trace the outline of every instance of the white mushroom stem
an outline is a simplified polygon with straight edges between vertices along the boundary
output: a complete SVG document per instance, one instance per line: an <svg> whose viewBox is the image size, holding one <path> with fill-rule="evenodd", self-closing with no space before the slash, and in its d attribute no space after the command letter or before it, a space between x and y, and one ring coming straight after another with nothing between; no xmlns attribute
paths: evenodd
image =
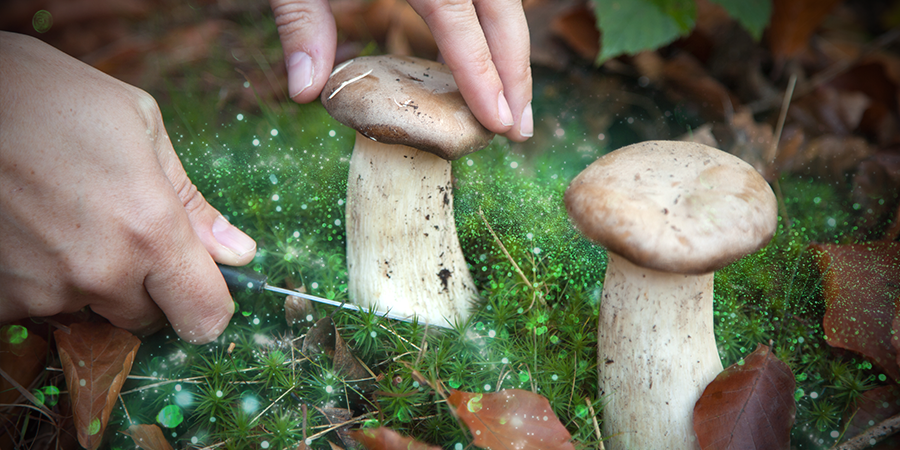
<svg viewBox="0 0 900 450"><path fill-rule="evenodd" d="M601 392L606 402L604 407L603 434L609 438L607 449L698 449L692 422L693 408L705 388L723 369L717 350L713 330L713 274L691 275L667 273L637 266L619 255L609 252L609 260L602 295L599 330L599 367Z"/></svg>
<svg viewBox="0 0 900 450"><path fill-rule="evenodd" d="M408 317L417 316L420 322L446 326L469 317L469 308L477 293L457 238L453 206L451 163L437 156L411 147L378 143L358 133L350 163L346 211L347 241L348 287L351 300L364 308L375 304L377 310Z"/></svg>

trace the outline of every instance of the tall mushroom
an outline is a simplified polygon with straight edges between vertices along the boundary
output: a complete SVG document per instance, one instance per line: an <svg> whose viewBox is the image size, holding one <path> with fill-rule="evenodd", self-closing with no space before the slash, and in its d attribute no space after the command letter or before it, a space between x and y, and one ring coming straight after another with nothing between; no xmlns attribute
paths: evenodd
<svg viewBox="0 0 900 450"><path fill-rule="evenodd" d="M357 130L349 171L346 212L348 280L349 297L357 304L403 316L416 317L423 322L443 326L468 318L468 308L477 293L457 238L454 215L450 161L483 148L492 140L493 134L477 121L461 96L449 70L445 65L416 58L393 56L358 57L336 67L321 95L321 103L336 120Z"/></svg>
<svg viewBox="0 0 900 450"><path fill-rule="evenodd" d="M608 249L608 265L603 287L599 325L598 358L601 394L605 396L603 427L611 449L698 449L691 421L693 408L706 385L722 370L713 332L713 272L766 245L774 234L777 222L777 202L771 189L753 167L734 156L700 144L684 142L652 141L631 145L605 155L589 166L571 182L564 196L569 216L584 235Z"/></svg>

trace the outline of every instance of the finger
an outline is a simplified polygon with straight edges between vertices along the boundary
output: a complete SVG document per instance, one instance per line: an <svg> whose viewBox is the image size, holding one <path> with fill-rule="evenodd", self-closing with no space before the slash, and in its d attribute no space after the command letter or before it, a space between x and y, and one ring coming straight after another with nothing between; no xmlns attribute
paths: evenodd
<svg viewBox="0 0 900 450"><path fill-rule="evenodd" d="M505 136L515 141L523 141L533 135L532 92L532 75L530 63L530 38L526 19L521 1L513 0L476 0L475 5L477 14L485 35L492 59L503 85L503 91L514 117L516 124Z"/></svg>
<svg viewBox="0 0 900 450"><path fill-rule="evenodd" d="M155 241L147 242L149 256L154 260L144 281L144 285L148 293L166 316L174 331L183 339L191 343L202 344L212 341L224 331L234 311L234 304L226 285L215 263L193 231L187 215L173 194L165 206L157 209L151 223L154 230L148 235L156 237Z"/></svg>
<svg viewBox="0 0 900 450"><path fill-rule="evenodd" d="M144 219L150 229L144 234L151 262L144 284L148 293L166 316L176 333L189 342L199 344L210 342L220 335L229 322L234 310L234 304L227 287L211 255L216 254L225 262L246 263L254 256L255 245L249 237L244 236L248 242L239 243L246 251L240 256L216 240L215 219L221 216L202 197L187 177L166 133L157 109L150 133L159 163L160 176L153 179L151 188L157 195L147 205Z"/></svg>
<svg viewBox="0 0 900 450"><path fill-rule="evenodd" d="M426 22L433 34L438 47L446 63L452 72L462 95L475 116L485 127L494 132L502 134L508 132L514 124L514 119L505 95L500 77L493 63L489 47L477 16L475 8L471 1L442 1L415 0L408 2Z"/></svg>
<svg viewBox="0 0 900 450"><path fill-rule="evenodd" d="M336 44L336 26L327 0L269 0L274 14L279 35L283 46L288 73L288 89L290 98L300 103L306 103L316 99L327 81L333 66Z"/></svg>

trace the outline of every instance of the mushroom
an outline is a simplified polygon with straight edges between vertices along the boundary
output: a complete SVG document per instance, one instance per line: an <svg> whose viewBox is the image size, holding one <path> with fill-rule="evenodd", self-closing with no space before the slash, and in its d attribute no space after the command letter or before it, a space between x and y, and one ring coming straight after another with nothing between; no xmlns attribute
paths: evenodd
<svg viewBox="0 0 900 450"><path fill-rule="evenodd" d="M608 249L608 261L600 308L598 355L601 394L608 400L604 408L603 431L610 438L607 449L699 449L692 426L693 407L705 388L722 370L713 332L713 272L765 246L774 234L777 222L777 203L771 188L752 166L732 155L695 142L653 141L631 145L605 155L590 165L572 181L563 198L570 218L585 236Z"/></svg>
<svg viewBox="0 0 900 450"><path fill-rule="evenodd" d="M451 161L488 146L494 135L477 121L461 96L449 70L445 65L412 57L390 56L372 56L353 59L335 68L321 95L321 103L336 120L357 130L349 171L346 208L348 283L349 298L358 305L411 318L415 316L422 322L445 327L469 317L468 308L478 294L457 238L453 207Z"/></svg>

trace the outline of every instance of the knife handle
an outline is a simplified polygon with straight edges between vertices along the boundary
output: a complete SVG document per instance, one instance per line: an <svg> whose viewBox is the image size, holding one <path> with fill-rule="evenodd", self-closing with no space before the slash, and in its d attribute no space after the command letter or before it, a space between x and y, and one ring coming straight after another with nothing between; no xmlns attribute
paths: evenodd
<svg viewBox="0 0 900 450"><path fill-rule="evenodd" d="M256 293L262 292L265 288L268 277L249 268L228 266L223 265L216 263L230 291L248 291Z"/></svg>

